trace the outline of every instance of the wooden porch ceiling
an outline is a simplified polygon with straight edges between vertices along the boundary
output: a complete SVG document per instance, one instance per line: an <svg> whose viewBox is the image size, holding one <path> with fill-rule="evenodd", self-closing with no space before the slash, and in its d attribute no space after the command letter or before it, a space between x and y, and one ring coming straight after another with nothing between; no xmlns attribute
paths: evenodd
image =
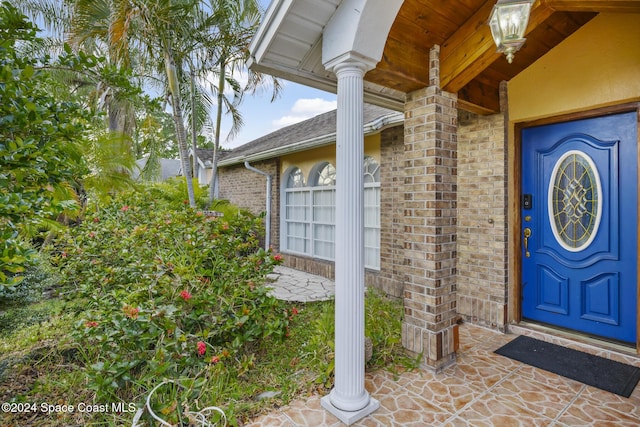
<svg viewBox="0 0 640 427"><path fill-rule="evenodd" d="M533 7L526 35L526 44L516 53L512 64L508 63L503 54L497 53L487 21L496 0L461 0L453 2L440 0L405 0L390 31L381 62L364 76L367 82L406 93L428 86L428 75L429 51L433 45L440 45L440 76L441 86L444 90L458 94L461 107L475 112L487 114L499 111L499 98L498 89L501 81L508 81L600 13L640 13L640 0L537 0Z"/></svg>

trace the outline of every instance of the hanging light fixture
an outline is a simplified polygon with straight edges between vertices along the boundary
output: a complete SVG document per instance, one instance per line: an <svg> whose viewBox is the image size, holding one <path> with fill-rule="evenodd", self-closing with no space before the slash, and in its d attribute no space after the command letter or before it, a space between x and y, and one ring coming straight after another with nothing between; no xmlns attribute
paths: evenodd
<svg viewBox="0 0 640 427"><path fill-rule="evenodd" d="M494 6L488 23L490 27L498 52L504 52L508 62L511 63L515 54L525 42L524 34L527 28L531 7L535 0L499 0Z"/></svg>

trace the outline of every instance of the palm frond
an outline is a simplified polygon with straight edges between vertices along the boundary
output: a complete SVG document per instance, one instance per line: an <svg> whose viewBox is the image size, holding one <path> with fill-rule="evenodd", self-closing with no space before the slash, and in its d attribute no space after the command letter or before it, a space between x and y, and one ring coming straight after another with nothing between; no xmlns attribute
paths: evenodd
<svg viewBox="0 0 640 427"><path fill-rule="evenodd" d="M134 184L130 177L131 173L136 166L134 157L131 152L130 148L131 140L125 135L113 132L104 132L95 137L91 142L91 146L87 153L92 169L91 173L85 179L85 186L94 191L100 195L104 195L116 191L133 188Z"/></svg>
<svg viewBox="0 0 640 427"><path fill-rule="evenodd" d="M105 40L109 30L110 4L109 0L76 0L74 5L71 23L68 34L68 38L72 46L79 47L89 40Z"/></svg>
<svg viewBox="0 0 640 427"><path fill-rule="evenodd" d="M12 3L20 9L34 21L43 23L45 28L55 37L59 39L63 39L65 33L68 29L71 21L71 0L13 0Z"/></svg>

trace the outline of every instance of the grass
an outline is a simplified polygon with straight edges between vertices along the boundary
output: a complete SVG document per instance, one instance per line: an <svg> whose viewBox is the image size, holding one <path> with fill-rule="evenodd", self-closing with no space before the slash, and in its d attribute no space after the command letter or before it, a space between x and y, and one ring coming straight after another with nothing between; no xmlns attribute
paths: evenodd
<svg viewBox="0 0 640 427"><path fill-rule="evenodd" d="M98 404L92 391L86 387L83 349L77 348L68 333L84 308L81 301L68 301L60 297L42 298L42 292L51 289L50 277L42 272L28 277L22 291L0 299L0 401L5 402L64 404L77 405L81 403ZM294 399L308 396L314 393L327 394L333 384L333 301L290 305L299 311L292 319L287 339L283 341L269 339L254 343L239 368L226 367L220 362L187 387L202 387L199 402L190 402L193 408L201 402L211 402L224 409L231 425L237 425L289 403ZM367 369L391 369L415 367L415 361L405 356L400 341L400 328L402 316L402 303L388 298L376 291L368 291L366 299L366 335L372 339L374 350L372 359L367 363ZM0 413L1 426L131 425L133 413L71 413L45 414L39 413ZM175 406L180 400L180 388L170 384L175 390ZM132 396L136 402L143 402L146 396Z"/></svg>

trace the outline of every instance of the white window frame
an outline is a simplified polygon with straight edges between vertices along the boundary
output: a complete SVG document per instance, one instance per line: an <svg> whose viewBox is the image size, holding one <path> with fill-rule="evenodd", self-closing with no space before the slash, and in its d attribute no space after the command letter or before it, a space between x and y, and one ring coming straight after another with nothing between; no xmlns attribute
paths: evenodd
<svg viewBox="0 0 640 427"><path fill-rule="evenodd" d="M320 162L313 167L310 173L308 184L303 187L288 187L290 173L294 173L300 169L296 167L289 168L283 177L282 191L284 195L281 199L281 252L296 255L331 261L335 261L335 179L328 179L326 174L320 175L330 163L326 162ZM365 258L365 268L380 271L380 192L379 165L372 157L365 157ZM288 217L291 206L287 204L292 194L304 193L308 204L304 210L305 214L305 219ZM290 237L288 231L291 224L305 224L304 250L290 247ZM326 198L326 194L330 194L328 204L317 204L318 199ZM320 235L319 229L329 230L330 238ZM376 203L368 205L367 199L373 193ZM318 250L318 247L325 247L332 246L329 252ZM329 215L318 215L323 208L326 214L327 207ZM366 215L373 210L373 219ZM373 165L373 170L368 170L368 165ZM293 205L298 209L303 206ZM298 240L301 236L293 236Z"/></svg>

